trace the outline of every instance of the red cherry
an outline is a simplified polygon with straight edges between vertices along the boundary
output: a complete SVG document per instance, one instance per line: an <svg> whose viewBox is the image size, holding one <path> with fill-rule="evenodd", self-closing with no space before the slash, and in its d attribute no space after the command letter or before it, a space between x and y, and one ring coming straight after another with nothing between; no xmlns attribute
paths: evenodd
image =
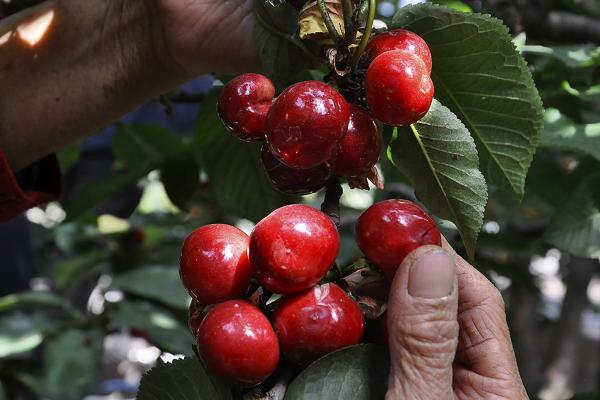
<svg viewBox="0 0 600 400"><path fill-rule="evenodd" d="M433 219L414 203L404 200L392 199L377 203L365 211L359 218L356 225L356 240L359 247L366 256L384 273L391 278L401 263L408 254L417 248L424 245L441 245L441 236L438 228Z"/></svg>
<svg viewBox="0 0 600 400"><path fill-rule="evenodd" d="M331 174L329 167L324 163L316 167L308 169L297 169L288 167L275 158L268 148L268 146L263 146L261 154L261 158L263 166L273 185L279 190L289 194L304 195L316 192L324 187Z"/></svg>
<svg viewBox="0 0 600 400"><path fill-rule="evenodd" d="M367 101L373 115L386 124L396 126L411 124L419 120L426 114L430 107L433 99L434 91L433 83L427 71L424 63L414 54L400 50L393 50L384 53L375 58L368 69L365 78L365 87L367 95Z"/></svg>
<svg viewBox="0 0 600 400"><path fill-rule="evenodd" d="M278 340L269 321L258 308L244 301L236 300L231 300L220 304L210 310L198 328L197 344L200 355L208 369L228 380L243 386L255 386L269 377L277 367L280 354Z"/></svg>
<svg viewBox="0 0 600 400"><path fill-rule="evenodd" d="M184 285L192 297L202 305L218 303L227 300L237 298L245 294L252 274L252 269L248 256L248 249L249 237L242 231L230 225L218 224L211 224L200 228L191 233L184 243L180 260L180 276Z"/></svg>
<svg viewBox="0 0 600 400"><path fill-rule="evenodd" d="M195 338L197 335L198 328L205 314L204 310L204 306L196 301L197 300L192 299L188 311L188 327Z"/></svg>
<svg viewBox="0 0 600 400"><path fill-rule="evenodd" d="M275 88L272 82L266 77L260 74L248 73L239 76L233 79L226 84L222 92L218 101L218 113L225 126L239 138L245 141L255 141L264 139L265 131L266 117L272 103L275 93Z"/></svg>
<svg viewBox="0 0 600 400"><path fill-rule="evenodd" d="M275 311L273 324L281 345L282 352L288 356L294 363L305 364L336 350L359 343L363 337L364 329L364 319L358 304L335 284L330 283L314 287L308 291L283 299Z"/></svg>
<svg viewBox="0 0 600 400"><path fill-rule="evenodd" d="M350 105L350 116L348 128L348 132L337 148L333 157L329 160L329 164L333 173L339 176L360 176L370 171L373 166L377 163L381 150L381 138L378 127L374 119L366 112L360 108L354 105Z"/></svg>
<svg viewBox="0 0 600 400"><path fill-rule="evenodd" d="M369 61L374 60L379 55L392 50L403 50L417 55L424 63L428 73L431 74L432 66L432 58L430 50L426 42L418 34L402 29L398 29L386 32L378 35L370 42L365 51Z"/></svg>
<svg viewBox="0 0 600 400"><path fill-rule="evenodd" d="M336 227L327 215L309 206L295 204L279 208L259 222L250 236L250 258L257 280L269 291L282 294L287 294L302 291L314 285L321 280L335 260L339 249L339 237Z"/></svg>
<svg viewBox="0 0 600 400"><path fill-rule="evenodd" d="M333 88L324 83L316 81L306 81L291 86L278 97L269 111L267 118L267 130L266 137L271 151L282 163L293 168L307 169L316 167L328 160L337 145L347 132L349 117L349 107L344 97Z"/></svg>

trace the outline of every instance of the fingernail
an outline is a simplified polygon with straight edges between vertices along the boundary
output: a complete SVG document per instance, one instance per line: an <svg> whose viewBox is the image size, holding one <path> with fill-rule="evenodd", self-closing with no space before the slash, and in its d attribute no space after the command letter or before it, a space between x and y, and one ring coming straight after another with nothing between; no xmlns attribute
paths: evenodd
<svg viewBox="0 0 600 400"><path fill-rule="evenodd" d="M443 250L434 250L425 254L412 265L409 276L408 287L409 294L415 297L426 298L439 298L447 296L451 294L453 288L455 272L455 266L453 257Z"/></svg>

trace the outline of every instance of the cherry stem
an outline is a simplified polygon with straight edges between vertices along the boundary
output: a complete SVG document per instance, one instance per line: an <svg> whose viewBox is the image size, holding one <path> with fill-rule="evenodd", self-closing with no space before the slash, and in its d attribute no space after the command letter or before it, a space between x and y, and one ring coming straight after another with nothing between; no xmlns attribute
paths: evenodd
<svg viewBox="0 0 600 400"><path fill-rule="evenodd" d="M375 4L375 0L368 0L368 12L367 21L365 27L364 33L359 44L357 48L352 56L351 63L353 69L355 69L369 41L372 31L376 8Z"/></svg>
<svg viewBox="0 0 600 400"><path fill-rule="evenodd" d="M345 41L350 44L353 39L350 34L354 29L352 29L353 25L353 14L354 10L353 7L352 0L342 0L343 13L346 36Z"/></svg>
<svg viewBox="0 0 600 400"><path fill-rule="evenodd" d="M323 20L330 36L337 45L340 42L341 38L340 34L335 27L326 6L325 0L317 0L318 7Z"/></svg>
<svg viewBox="0 0 600 400"><path fill-rule="evenodd" d="M331 177L327 182L326 187L325 197L323 202L321 206L321 211L328 215L335 225L339 228L341 224L340 209L340 199L343 193L343 190L339 178L335 177Z"/></svg>

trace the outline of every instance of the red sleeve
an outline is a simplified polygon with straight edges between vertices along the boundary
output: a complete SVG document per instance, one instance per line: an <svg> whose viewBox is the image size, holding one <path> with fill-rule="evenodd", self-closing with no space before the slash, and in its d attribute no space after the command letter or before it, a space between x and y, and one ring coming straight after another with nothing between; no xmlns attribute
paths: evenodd
<svg viewBox="0 0 600 400"><path fill-rule="evenodd" d="M36 169L35 177L27 187L21 187L15 175L11 169L5 156L0 148L0 222L5 222L17 216L28 209L44 203L50 202L58 199L61 193L62 185L62 179L59 166L58 161L55 155L48 156L40 160L30 167Z"/></svg>

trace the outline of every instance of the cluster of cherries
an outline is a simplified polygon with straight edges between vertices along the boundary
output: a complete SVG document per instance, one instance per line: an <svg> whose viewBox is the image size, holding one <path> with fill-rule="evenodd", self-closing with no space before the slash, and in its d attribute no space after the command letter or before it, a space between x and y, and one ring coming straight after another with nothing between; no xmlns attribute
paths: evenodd
<svg viewBox="0 0 600 400"><path fill-rule="evenodd" d="M289 360L298 365L305 365L333 351L361 342L365 329L365 319L358 303L337 284L323 281L327 273L334 266L339 248L339 236L336 227L327 215L309 206L295 204L277 209L258 223L250 236L233 226L221 224L206 225L192 232L184 242L180 263L180 275L184 285L192 297L189 318L190 329L196 338L199 354L207 368L233 383L246 387L257 385L269 377L279 364L280 352ZM440 245L441 237L435 222L415 204L402 200L386 200L372 206L361 215L356 224L356 243L374 266L391 279L405 256L417 247L427 244Z"/></svg>
<svg viewBox="0 0 600 400"><path fill-rule="evenodd" d="M331 174L356 180L370 177L381 152L381 136L375 118L388 125L396 126L412 124L422 118L431 106L434 90L430 76L432 65L430 50L421 37L409 31L399 29L379 34L369 44L365 52L369 63L364 82L369 111L350 103L334 88L320 81L305 81L291 85L275 99L275 87L267 77L259 74L246 74L238 76L226 84L218 102L218 112L225 126L239 138L245 141L267 141L262 150L262 163L274 186L283 192L302 195L315 192L324 187Z"/></svg>

